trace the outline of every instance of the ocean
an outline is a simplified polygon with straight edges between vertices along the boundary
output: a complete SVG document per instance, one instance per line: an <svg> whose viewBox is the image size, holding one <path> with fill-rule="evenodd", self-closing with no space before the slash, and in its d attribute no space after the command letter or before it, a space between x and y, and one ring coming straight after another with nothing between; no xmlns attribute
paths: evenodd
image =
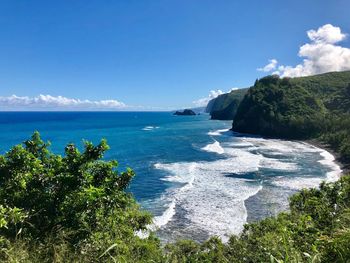
<svg viewBox="0 0 350 263"><path fill-rule="evenodd" d="M334 161L334 157L326 151L302 142L269 139L230 132L231 121L222 121L210 120L208 115L186 116L175 116L168 112L0 112L0 153L5 153L11 146L23 142L37 129L45 140L52 142L51 148L55 153L62 154L66 144L71 142L75 143L82 148L83 140L88 140L98 144L101 138L106 138L111 148L103 158L118 160L120 172L130 166L137 174L128 190L133 194L140 204L154 215L154 224L149 228L155 231L163 242L186 238L202 241L213 235L220 236L225 242L231 234L239 234L246 222L253 222L288 209L288 197L300 189L307 187L317 187L320 182L337 180L341 172L340 168Z"/></svg>

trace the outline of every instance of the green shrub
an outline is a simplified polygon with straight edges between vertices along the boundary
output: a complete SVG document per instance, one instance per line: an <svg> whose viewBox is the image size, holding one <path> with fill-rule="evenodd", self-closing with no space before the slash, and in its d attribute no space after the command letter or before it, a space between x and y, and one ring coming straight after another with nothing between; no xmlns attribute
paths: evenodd
<svg viewBox="0 0 350 263"><path fill-rule="evenodd" d="M48 148L49 144L42 141L38 132L35 132L30 140L25 141L23 145L17 145L0 158L0 234L2 238L11 244L19 239L28 246L38 246L48 254L43 256L48 262L57 256L56 250L66 253L81 254L89 261L93 261L113 244L115 246L103 256L116 258L131 257L141 260L149 254L153 255L158 248L158 241L152 237L142 240L135 235L135 231L144 230L152 220L150 214L141 210L130 193L124 192L135 173L130 169L120 174L117 170L117 161L102 161L103 154L109 147L104 139L96 146L89 142L84 142L84 150L82 154L73 143L66 146L64 156L56 155L50 152ZM6 252L0 258L6 259Z"/></svg>

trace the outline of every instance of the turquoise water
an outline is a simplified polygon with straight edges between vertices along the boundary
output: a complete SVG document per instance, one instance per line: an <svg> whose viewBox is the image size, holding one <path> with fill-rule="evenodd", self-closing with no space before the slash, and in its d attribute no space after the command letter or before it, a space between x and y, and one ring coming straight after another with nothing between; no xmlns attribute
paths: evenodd
<svg viewBox="0 0 350 263"><path fill-rule="evenodd" d="M227 234L238 234L242 229L244 222L260 219L286 209L288 197L300 188L317 186L322 180L336 180L341 170L333 161L333 156L322 150L300 142L273 140L236 134L229 131L232 122L209 120L209 115L189 116L175 116L166 112L7 112L0 115L0 150L2 154L11 146L21 142L28 138L34 130L38 130L44 139L52 142L51 149L57 153L63 153L64 145L72 141L81 147L83 138L98 143L101 138L106 138L112 149L106 154L105 159L115 159L119 161L121 170L131 166L137 174L129 190L133 193L142 206L152 212L155 216L154 223L150 228L155 230L163 240L172 240L176 238L191 238L201 241L212 235L218 235L227 240Z"/></svg>

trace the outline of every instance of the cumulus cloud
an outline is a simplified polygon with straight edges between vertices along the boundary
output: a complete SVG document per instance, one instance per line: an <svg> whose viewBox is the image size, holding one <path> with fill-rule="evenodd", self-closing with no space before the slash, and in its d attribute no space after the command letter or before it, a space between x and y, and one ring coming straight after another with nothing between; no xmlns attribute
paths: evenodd
<svg viewBox="0 0 350 263"><path fill-rule="evenodd" d="M312 30L307 31L307 34L310 40L317 43L324 43L333 44L341 41L345 39L346 38L346 34L341 33L341 29L330 24L327 24L317 29L319 30L316 30L318 31Z"/></svg>
<svg viewBox="0 0 350 263"><path fill-rule="evenodd" d="M308 38L310 39L310 43L306 43L300 47L298 55L303 58L303 62L295 66L278 65L277 60L275 66L271 62L276 60L270 60L268 65L260 69L270 69L264 72L274 71L273 74L277 74L283 77L295 77L313 75L333 71L339 71L350 70L350 49L336 44L346 39L347 35L342 32L340 28L329 24L327 24L315 30L311 30L307 31Z"/></svg>
<svg viewBox="0 0 350 263"><path fill-rule="evenodd" d="M197 107L205 107L208 103L211 100L224 93L222 90L211 90L208 96L208 97L203 98L193 101L193 104Z"/></svg>
<svg viewBox="0 0 350 263"><path fill-rule="evenodd" d="M14 95L6 97L0 97L0 109L5 110L119 110L128 107L123 103L116 100L101 100L97 101L74 99L61 96L41 95L35 97L19 96Z"/></svg>
<svg viewBox="0 0 350 263"><path fill-rule="evenodd" d="M278 61L275 59L270 59L268 64L261 68L256 69L259 71L268 72L269 72L276 69L276 68Z"/></svg>

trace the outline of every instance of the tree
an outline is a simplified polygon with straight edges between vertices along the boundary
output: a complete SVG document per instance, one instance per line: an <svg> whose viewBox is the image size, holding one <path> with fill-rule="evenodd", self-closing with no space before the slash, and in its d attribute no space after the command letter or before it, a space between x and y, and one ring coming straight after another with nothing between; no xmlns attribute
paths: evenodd
<svg viewBox="0 0 350 263"><path fill-rule="evenodd" d="M4 155L0 157L0 236L11 242L19 238L30 240L45 240L50 237L64 235L64 241L74 250L86 250L95 258L113 244L117 244L106 256L114 254L120 255L133 253L133 247L137 244L141 246L158 245L157 241L151 237L143 241L135 235L136 231L145 230L152 221L150 214L141 210L131 194L125 191L134 176L134 172L130 168L120 174L117 170L118 163L114 161L101 161L102 156L109 147L104 139L96 147L90 142L84 142L84 150L82 154L74 144L68 144L65 148L65 156L56 155L49 151L49 143L44 142L40 137L39 133L35 132L29 140L25 141L23 145L17 145ZM140 255L134 255L136 259Z"/></svg>

